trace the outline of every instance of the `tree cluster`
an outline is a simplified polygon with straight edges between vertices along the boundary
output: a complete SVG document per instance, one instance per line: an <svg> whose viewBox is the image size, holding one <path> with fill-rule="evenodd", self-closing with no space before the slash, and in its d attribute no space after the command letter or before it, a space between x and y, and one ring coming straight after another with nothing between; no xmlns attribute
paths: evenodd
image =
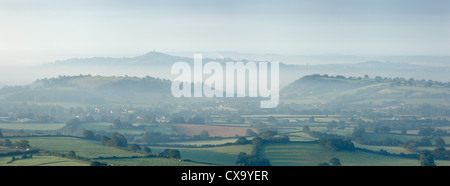
<svg viewBox="0 0 450 186"><path fill-rule="evenodd" d="M235 163L240 166L271 166L270 161L267 159L261 157L262 152L264 147L263 148L264 143L266 143L289 142L289 138L286 136L277 136L278 133L276 131L268 130L260 133L259 136L254 137L253 139L249 141L244 137L239 137L235 143L236 144L247 144L251 143L252 145L252 149L251 154L243 153L245 152L240 152L237 159Z"/></svg>
<svg viewBox="0 0 450 186"><path fill-rule="evenodd" d="M111 127L117 129L126 129L133 128L133 125L129 122L123 122L119 119L115 119L113 122Z"/></svg>
<svg viewBox="0 0 450 186"><path fill-rule="evenodd" d="M28 149L32 147L29 145L29 141L27 140L21 139L23 140L16 141L14 144L15 147L21 149Z"/></svg>
<svg viewBox="0 0 450 186"><path fill-rule="evenodd" d="M332 157L334 158L330 158L328 162L319 163L318 166L341 166L340 160L336 158Z"/></svg>
<svg viewBox="0 0 450 186"><path fill-rule="evenodd" d="M249 155L243 152L238 153L238 157L235 163L240 166L271 166L270 161L266 159L262 158L261 158L257 155Z"/></svg>
<svg viewBox="0 0 450 186"><path fill-rule="evenodd" d="M118 147L127 147L128 145L127 140L124 136L117 132L115 132L110 136L112 137L102 136L101 137L100 141L107 146Z"/></svg>
<svg viewBox="0 0 450 186"><path fill-rule="evenodd" d="M163 142L169 141L170 140L170 136L166 134L161 133L161 132L160 132L149 131L145 132L141 139L146 143L149 144Z"/></svg>
<svg viewBox="0 0 450 186"><path fill-rule="evenodd" d="M437 129L435 130L434 128L428 127L424 127L419 130L418 135L425 136L448 136L449 134L448 132L441 129Z"/></svg>
<svg viewBox="0 0 450 186"><path fill-rule="evenodd" d="M162 152L159 152L157 155L157 157L161 157L174 159L179 160L181 159L181 154L179 150L173 149L166 149Z"/></svg>
<svg viewBox="0 0 450 186"><path fill-rule="evenodd" d="M271 130L267 130L262 132L258 135L266 142L279 143L288 142L290 141L288 136L286 135L278 135L278 132Z"/></svg>
<svg viewBox="0 0 450 186"><path fill-rule="evenodd" d="M334 151L339 151L344 150L353 151L355 148L354 144L352 143L350 139L336 138L327 138L323 137L318 140L318 142L319 144L324 146Z"/></svg>

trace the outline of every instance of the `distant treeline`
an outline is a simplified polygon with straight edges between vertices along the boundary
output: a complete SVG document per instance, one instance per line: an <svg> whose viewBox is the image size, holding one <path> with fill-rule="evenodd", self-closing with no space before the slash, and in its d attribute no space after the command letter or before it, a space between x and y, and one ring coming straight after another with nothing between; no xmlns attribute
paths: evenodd
<svg viewBox="0 0 450 186"><path fill-rule="evenodd" d="M441 86L450 87L450 82L443 82L430 80L420 79L411 78L407 79L402 77L394 77L396 78L387 77L375 76L374 78L370 78L367 74L362 77L354 77L352 76L346 77L342 75L338 75L334 76L326 74L320 75L322 74L312 74L314 75L309 75L304 77L312 79L315 78L324 78L337 79L358 80L362 80L369 83L371 82L376 83L387 83L385 82L391 83L394 85L399 85L397 86L403 85L416 86L414 85L422 84L426 86L430 86L434 85Z"/></svg>
<svg viewBox="0 0 450 186"><path fill-rule="evenodd" d="M310 131L309 127L305 126L303 129L303 132L308 133L310 136L318 138L320 139L316 142L330 149L335 151L344 150L351 150L349 151L357 150L374 153L382 155L416 159L420 160L422 165L434 164L433 159L450 160L450 150L445 149L446 144L444 140L439 137L435 139L435 144L436 148L433 150L424 150L420 151L416 154L406 154L402 152L398 154L394 153L390 153L385 150L381 149L379 151L367 150L369 149L355 147L351 141L352 139L347 138L334 134L330 134L314 131ZM383 146L400 146L405 148L410 151L415 152L418 146L432 146L430 138L425 136L418 141L414 141L410 140L406 142L403 142L397 139L389 138L384 138L379 141L364 141L362 136L365 130L360 128L355 128L352 137L355 141L361 144ZM419 133L423 135L432 135L434 130L427 128L423 128Z"/></svg>
<svg viewBox="0 0 450 186"><path fill-rule="evenodd" d="M235 143L236 144L252 144L252 150L250 154L248 154L244 152L240 152L237 159L235 163L240 166L271 166L270 162L269 160L262 157L262 155L264 148L264 144L271 143L282 143L289 142L289 137L284 135L279 135L276 131L268 130L267 130L260 133L259 136L254 137L252 140L248 140L244 137L239 137Z"/></svg>

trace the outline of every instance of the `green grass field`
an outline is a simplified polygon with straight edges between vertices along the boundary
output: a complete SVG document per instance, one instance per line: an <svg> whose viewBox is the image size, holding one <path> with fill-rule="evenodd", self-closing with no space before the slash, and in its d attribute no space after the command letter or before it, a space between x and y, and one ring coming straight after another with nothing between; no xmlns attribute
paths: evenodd
<svg viewBox="0 0 450 186"><path fill-rule="evenodd" d="M320 163L327 162L331 158L338 158L343 166L420 166L419 160L380 155L361 151L338 151L336 152L314 143L293 143L291 144L270 144L266 146L264 155L270 162L274 166L315 166ZM450 161L437 160L439 161L435 161L438 166L450 166Z"/></svg>
<svg viewBox="0 0 450 186"><path fill-rule="evenodd" d="M174 160L166 158L120 158L122 159L117 159L99 160L102 161L107 161L107 162L117 166L208 166L210 165L198 163Z"/></svg>
<svg viewBox="0 0 450 186"><path fill-rule="evenodd" d="M140 126L139 128L121 129L116 129L111 127L113 123L102 122L98 122L96 123L85 123L81 124L81 127L87 130L100 131L104 131L112 133L113 132L118 132L122 134L129 134L136 135L145 133L147 131L160 132L164 134L169 134L173 133L173 132L170 127L171 126L160 124L141 124L137 123L132 125L137 127Z"/></svg>
<svg viewBox="0 0 450 186"><path fill-rule="evenodd" d="M28 140L32 148L45 150L62 153L66 153L72 150L75 151L78 156L89 158L96 158L100 156L105 157L114 157L112 156L120 157L143 156L143 154L131 152L126 150L105 146L98 141L87 140L73 137L19 137L15 138L10 138L13 143L17 140L23 139Z"/></svg>
<svg viewBox="0 0 450 186"><path fill-rule="evenodd" d="M402 153L407 154L417 154L417 153L409 151L406 148L398 146L382 146L370 145L366 145L360 144L353 142L355 145L355 147L362 148L374 151L379 151L382 149L390 153L394 153L398 154ZM431 150L433 150L432 148Z"/></svg>
<svg viewBox="0 0 450 186"><path fill-rule="evenodd" d="M289 137L290 141L314 141L318 139L313 137L312 137L308 134L303 132L296 132L292 133L289 133Z"/></svg>
<svg viewBox="0 0 450 186"><path fill-rule="evenodd" d="M16 138L10 138L13 143L16 141L24 139L29 141L32 148L51 151L53 152L66 153L72 150L79 156L96 159L100 161L110 163L121 166L192 166L207 165L191 162L182 162L175 160L164 158L143 158L144 154L137 153L113 147L104 146L100 142L72 137L18 137ZM2 157L0 160L0 165L32 166L36 165L69 166L73 165L78 166L85 165L89 165L89 163L70 159L50 156L33 156L33 158L14 161L13 163L7 164L7 162L11 160L11 157ZM118 159L102 159L98 157L118 157Z"/></svg>
<svg viewBox="0 0 450 186"><path fill-rule="evenodd" d="M7 123L0 123L0 129L4 129L23 130L55 130L63 128L65 124L63 123L25 123L13 122L9 122Z"/></svg>
<svg viewBox="0 0 450 186"><path fill-rule="evenodd" d="M180 151L182 159L189 159L193 161L200 162L205 162L220 165L230 166L234 166L237 156L240 152L251 153L252 148L251 145L233 145L229 146L214 147L204 148L174 148ZM150 147L153 153L161 152L165 149L170 148L174 147Z"/></svg>
<svg viewBox="0 0 450 186"><path fill-rule="evenodd" d="M195 145L199 146L204 145L219 145L229 143L234 143L239 138L226 138L224 139L220 139L206 140L190 141L172 142L166 143L164 144L175 145ZM253 139L249 137L248 140L249 140Z"/></svg>
<svg viewBox="0 0 450 186"><path fill-rule="evenodd" d="M0 166L88 166L91 164L88 162L64 158L53 156L48 156L34 155L32 158L22 159L15 160L10 163L12 156L2 157L0 157ZM22 156L15 156L16 158L20 158Z"/></svg>

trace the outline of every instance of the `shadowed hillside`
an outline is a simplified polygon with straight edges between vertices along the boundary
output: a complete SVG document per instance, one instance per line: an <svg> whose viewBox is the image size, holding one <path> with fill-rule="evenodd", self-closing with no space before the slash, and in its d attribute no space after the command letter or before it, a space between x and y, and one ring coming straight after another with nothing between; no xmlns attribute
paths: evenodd
<svg viewBox="0 0 450 186"><path fill-rule="evenodd" d="M43 79L37 80L32 84L25 86L17 86L13 87L7 86L0 90L0 96L4 101L19 102L27 101L30 102L67 102L87 104L123 103L150 103L161 100L160 98L170 94L170 81L147 76L143 78L131 77L110 77L83 75L77 76L61 76L57 78Z"/></svg>
<svg viewBox="0 0 450 186"><path fill-rule="evenodd" d="M450 84L436 81L416 80L412 78L408 79L402 78L383 78L379 76L374 78L364 77L353 77L318 75L310 75L299 79L284 88L281 92L281 97L291 100L309 98L324 101L330 101L346 103L367 103L371 102L376 103L390 102L401 103L414 103L416 104L429 103L441 105L450 105Z"/></svg>

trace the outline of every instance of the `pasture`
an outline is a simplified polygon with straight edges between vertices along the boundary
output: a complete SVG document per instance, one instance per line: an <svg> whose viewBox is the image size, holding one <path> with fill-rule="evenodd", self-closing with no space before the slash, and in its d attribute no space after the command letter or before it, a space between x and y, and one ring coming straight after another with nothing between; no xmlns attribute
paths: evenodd
<svg viewBox="0 0 450 186"><path fill-rule="evenodd" d="M399 157L387 156L366 152L355 150L357 151L334 151L315 143L288 143L286 144L270 144L266 145L264 154L265 158L269 159L273 166L315 166L320 163L327 162L332 157L338 158L343 166L420 166L419 160L402 158ZM437 160L436 163L439 166L450 166L450 161Z"/></svg>
<svg viewBox="0 0 450 186"><path fill-rule="evenodd" d="M231 145L229 146L212 147L204 148L182 148L176 147L176 149L180 151L182 159L188 159L197 162L202 162L215 164L219 165L230 166L235 166L235 162L237 157L240 152L251 153L252 147L251 145ZM156 153L161 152L165 149L174 147L164 147L148 146L152 149L152 153Z"/></svg>
<svg viewBox="0 0 450 186"><path fill-rule="evenodd" d="M171 134L174 132L169 125L161 124L142 124L138 123L132 124L134 128L128 128L122 129L114 128L112 127L112 123L104 122L98 122L94 123L84 123L80 124L81 127L87 130L98 131L105 131L110 133L117 132L124 134L137 135L145 133L145 131L162 132L160 133L167 134Z"/></svg>
<svg viewBox="0 0 450 186"><path fill-rule="evenodd" d="M53 156L32 155L34 156L32 158L20 159L11 162L11 160L13 156L0 157L0 166L89 166L90 162L81 161ZM15 156L16 158L20 158L20 156Z"/></svg>
<svg viewBox="0 0 450 186"><path fill-rule="evenodd" d="M146 154L137 153L118 148L105 146L101 142L71 137L19 137L15 138L10 138L13 143L16 141L24 139L29 141L32 148L61 153L65 154L72 150L76 152L76 155L86 158L92 158L92 159L121 166L195 166L206 165L193 162L183 162L166 158L144 157ZM73 165L77 166L82 165L89 165L89 162L86 162L51 156L34 155L33 158L17 160L7 165L23 166L34 165L68 166ZM11 159L11 157L0 157L0 165L6 165Z"/></svg>
<svg viewBox="0 0 450 186"><path fill-rule="evenodd" d="M94 141L72 137L19 137L15 138L11 138L12 143L13 142L24 139L29 141L32 148L51 151L61 153L67 153L72 150L76 152L77 155L88 158L107 157L111 157L115 156L117 157L121 157L142 156L143 154L132 152L125 150L117 148L105 146L98 141Z"/></svg>
<svg viewBox="0 0 450 186"><path fill-rule="evenodd" d="M63 128L65 124L63 123L30 123L12 122L8 122L6 123L0 123L0 129L22 130L34 130L38 131L47 130L55 130Z"/></svg>
<svg viewBox="0 0 450 186"><path fill-rule="evenodd" d="M256 134L257 130L256 129L247 127L233 127L219 126L205 125L183 124L173 124L172 126L174 127L176 131L182 134L189 136L199 135L203 130L208 131L210 137L228 137L243 136L247 136L247 129L253 130Z"/></svg>
<svg viewBox="0 0 450 186"><path fill-rule="evenodd" d="M187 141L181 141L164 143L164 144L173 145L194 145L198 146L207 145L219 145L228 143L232 143L236 142L238 138L234 137L232 138L217 139L205 140ZM246 139L250 140L253 138L248 138Z"/></svg>
<svg viewBox="0 0 450 186"><path fill-rule="evenodd" d="M107 161L107 162L117 166L209 166L206 164L191 162L174 160L166 158L156 158L151 157L153 158L127 158L107 159L108 160L102 159L97 159L95 160L102 161Z"/></svg>

